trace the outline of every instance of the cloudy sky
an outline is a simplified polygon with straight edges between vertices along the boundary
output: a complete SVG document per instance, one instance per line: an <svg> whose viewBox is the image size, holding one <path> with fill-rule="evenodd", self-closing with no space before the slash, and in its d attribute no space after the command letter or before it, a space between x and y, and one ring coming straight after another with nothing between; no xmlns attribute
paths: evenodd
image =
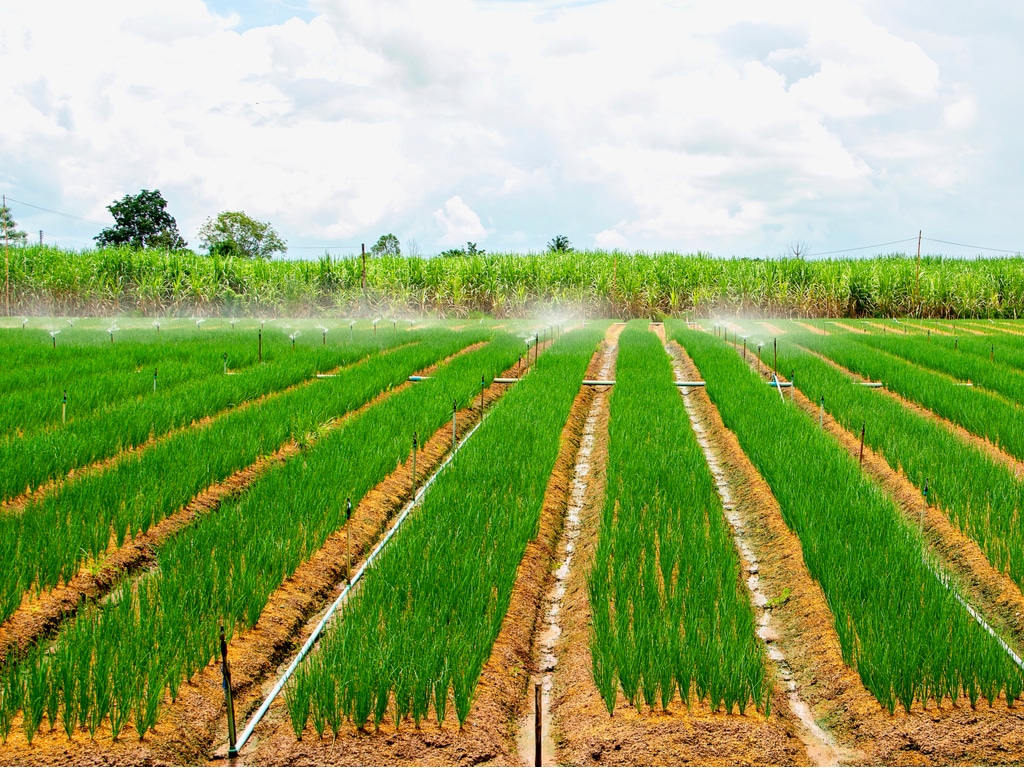
<svg viewBox="0 0 1024 768"><path fill-rule="evenodd" d="M799 242L817 254L910 239L924 229L924 252L975 255L978 247L1024 250L1024 132L1024 4L1014 0L970 4L951 0L678 0L674 2L506 0L109 0L98 3L38 1L0 4L0 186L23 230L67 245L88 244L108 217L107 204L142 188L162 190L183 234L195 246L202 221L222 210L240 210L273 223L290 244L292 257L345 252L388 231L424 255L471 240L490 251L539 251L554 235L565 234L577 248L707 251L717 255L778 256ZM916 249L916 241L850 253ZM79 217L57 216L26 204Z"/></svg>

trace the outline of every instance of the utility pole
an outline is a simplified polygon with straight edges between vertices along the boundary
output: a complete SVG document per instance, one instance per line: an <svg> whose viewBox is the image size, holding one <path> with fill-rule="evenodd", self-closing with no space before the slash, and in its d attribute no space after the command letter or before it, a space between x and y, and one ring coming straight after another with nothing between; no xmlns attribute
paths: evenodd
<svg viewBox="0 0 1024 768"><path fill-rule="evenodd" d="M4 226L5 258L5 311L7 316L10 316L9 293L9 226L5 217ZM4 213L9 215L7 211L6 200L6 195L2 196Z"/></svg>
<svg viewBox="0 0 1024 768"><path fill-rule="evenodd" d="M919 304L920 300L920 256L922 236L922 230L919 230L919 235L917 249L916 285L915 292L915 303Z"/></svg>

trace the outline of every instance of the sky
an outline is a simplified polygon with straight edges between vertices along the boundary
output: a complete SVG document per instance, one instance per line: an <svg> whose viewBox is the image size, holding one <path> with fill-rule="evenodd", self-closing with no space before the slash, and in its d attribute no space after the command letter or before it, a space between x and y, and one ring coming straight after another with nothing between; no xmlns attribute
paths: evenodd
<svg viewBox="0 0 1024 768"><path fill-rule="evenodd" d="M970 256L1022 251L1024 72L1024 3L1006 0L970 4L948 0L702 0L575 0L105 0L101 3L38 1L0 4L0 186L21 229L64 247L85 247L112 220L106 206L141 189L160 189L185 239L198 250L200 225L223 210L240 210L274 225L294 258L352 254L387 232L397 235L405 252L429 255L471 242L490 252L540 252L555 235L565 235L577 249L703 252L719 256L778 257L798 249L807 254L913 252L923 231L922 252Z"/></svg>

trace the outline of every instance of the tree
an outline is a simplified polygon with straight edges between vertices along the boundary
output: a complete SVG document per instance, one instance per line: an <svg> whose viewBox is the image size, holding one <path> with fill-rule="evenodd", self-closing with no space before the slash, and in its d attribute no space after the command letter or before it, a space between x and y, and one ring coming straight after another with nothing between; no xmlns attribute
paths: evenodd
<svg viewBox="0 0 1024 768"><path fill-rule="evenodd" d="M371 253L376 256L401 256L400 243L397 237L390 233L380 236L377 242L371 249Z"/></svg>
<svg viewBox="0 0 1024 768"><path fill-rule="evenodd" d="M219 213L215 219L207 219L199 231L200 241L208 250L211 255L232 256L257 259L272 258L275 253L285 253L286 243L269 223L256 220L240 211L226 211Z"/></svg>
<svg viewBox="0 0 1024 768"><path fill-rule="evenodd" d="M485 255L487 251L478 248L476 243L468 242L464 248L454 248L444 251L439 254L442 257L452 257L479 256Z"/></svg>
<svg viewBox="0 0 1024 768"><path fill-rule="evenodd" d="M187 244L178 231L175 219L166 211L167 203L158 190L143 190L137 195L128 195L106 207L115 219L115 226L107 228L94 238L99 246L127 246L138 249L155 248L170 250L179 250L185 248Z"/></svg>
<svg viewBox="0 0 1024 768"><path fill-rule="evenodd" d="M0 205L0 236L5 244L20 245L25 245L27 241L27 234L23 231L17 230L17 222L14 220L9 207L5 205Z"/></svg>
<svg viewBox="0 0 1024 768"><path fill-rule="evenodd" d="M573 248L568 238L563 235L556 235L548 244L548 251L554 253L563 253L572 252Z"/></svg>

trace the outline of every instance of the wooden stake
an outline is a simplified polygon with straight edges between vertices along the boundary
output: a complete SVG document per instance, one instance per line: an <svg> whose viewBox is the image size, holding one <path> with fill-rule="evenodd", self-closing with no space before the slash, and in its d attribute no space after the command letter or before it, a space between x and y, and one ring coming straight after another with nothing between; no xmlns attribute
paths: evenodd
<svg viewBox="0 0 1024 768"><path fill-rule="evenodd" d="M416 459L418 443L418 437L416 432L414 431L412 451L412 498L415 499L416 491Z"/></svg>
<svg viewBox="0 0 1024 768"><path fill-rule="evenodd" d="M452 451L454 452L456 448L457 444L457 401L453 400L453 408L452 431Z"/></svg>
<svg viewBox="0 0 1024 768"><path fill-rule="evenodd" d="M350 523L352 508L350 497L346 497L346 581L351 584L351 564L350 541Z"/></svg>
<svg viewBox="0 0 1024 768"><path fill-rule="evenodd" d="M819 428L823 430L823 424L824 402L824 398L823 394L820 398L819 421Z"/></svg>
<svg viewBox="0 0 1024 768"><path fill-rule="evenodd" d="M862 424L862 426L860 443L859 462L862 466L863 461L864 445L866 422Z"/></svg>
<svg viewBox="0 0 1024 768"><path fill-rule="evenodd" d="M535 761L535 766L542 766L542 695L540 683L535 683Z"/></svg>
<svg viewBox="0 0 1024 768"><path fill-rule="evenodd" d="M227 657L227 646L223 624L220 625L220 646L222 661L222 685L225 695L227 715L229 744L228 756L232 758L237 756L235 718L230 668Z"/></svg>

